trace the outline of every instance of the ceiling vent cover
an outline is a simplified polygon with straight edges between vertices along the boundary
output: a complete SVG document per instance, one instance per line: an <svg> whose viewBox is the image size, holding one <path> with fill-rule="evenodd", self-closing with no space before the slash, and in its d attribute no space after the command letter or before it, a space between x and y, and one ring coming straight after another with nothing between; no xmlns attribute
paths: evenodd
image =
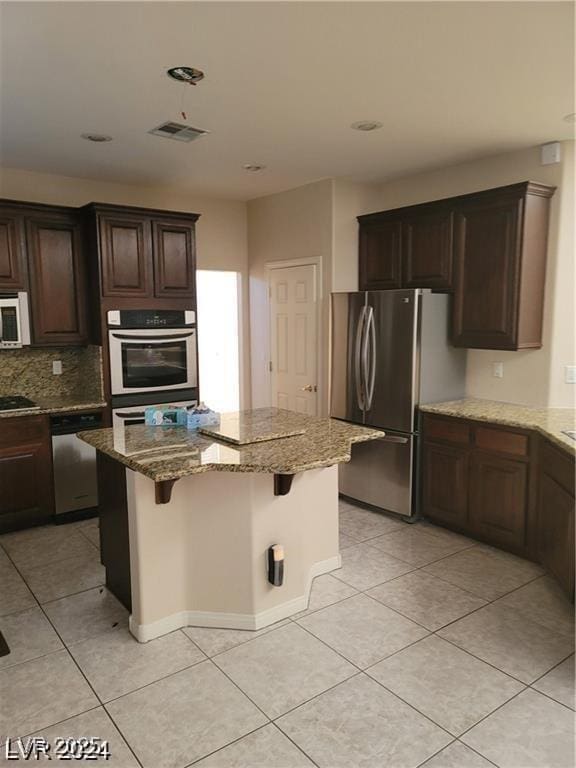
<svg viewBox="0 0 576 768"><path fill-rule="evenodd" d="M209 132L208 131L179 123L168 121L149 131L150 134L164 137L183 142L190 142Z"/></svg>

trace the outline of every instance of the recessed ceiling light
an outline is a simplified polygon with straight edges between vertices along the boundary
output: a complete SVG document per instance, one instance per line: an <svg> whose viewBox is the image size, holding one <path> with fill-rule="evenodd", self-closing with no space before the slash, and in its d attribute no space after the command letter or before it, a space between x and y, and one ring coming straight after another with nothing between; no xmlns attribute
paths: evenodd
<svg viewBox="0 0 576 768"><path fill-rule="evenodd" d="M205 77L204 73L200 70L186 66L179 66L167 70L167 75L173 79L189 84L195 84Z"/></svg>
<svg viewBox="0 0 576 768"><path fill-rule="evenodd" d="M263 164L252 163L248 163L243 165L243 169L246 171L255 173L263 170L267 167Z"/></svg>
<svg viewBox="0 0 576 768"><path fill-rule="evenodd" d="M367 132L379 129L383 126L383 123L376 121L360 121L353 123L350 127L356 130Z"/></svg>
<svg viewBox="0 0 576 768"><path fill-rule="evenodd" d="M89 133L83 133L80 138L96 143L102 143L109 142L113 140L111 136L103 134Z"/></svg>
<svg viewBox="0 0 576 768"><path fill-rule="evenodd" d="M569 113L563 117L563 120L568 123L576 123L576 113Z"/></svg>

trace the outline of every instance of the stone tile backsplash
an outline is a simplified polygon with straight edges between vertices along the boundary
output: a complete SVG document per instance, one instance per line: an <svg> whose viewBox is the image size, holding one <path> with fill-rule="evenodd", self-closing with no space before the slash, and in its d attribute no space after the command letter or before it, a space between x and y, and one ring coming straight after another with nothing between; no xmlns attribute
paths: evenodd
<svg viewBox="0 0 576 768"><path fill-rule="evenodd" d="M17 394L31 397L64 397L68 396L85 398L89 400L102 400L102 377L101 346L88 346L87 347L27 348L12 350L0 350L0 395ZM52 374L52 364L56 359L62 362L62 375Z"/></svg>

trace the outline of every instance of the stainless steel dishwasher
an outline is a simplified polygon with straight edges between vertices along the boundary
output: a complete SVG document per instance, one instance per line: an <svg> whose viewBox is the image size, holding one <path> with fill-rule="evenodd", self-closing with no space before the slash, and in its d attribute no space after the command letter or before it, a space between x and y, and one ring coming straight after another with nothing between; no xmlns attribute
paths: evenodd
<svg viewBox="0 0 576 768"><path fill-rule="evenodd" d="M96 450L76 437L77 432L100 428L102 424L102 414L98 412L58 415L51 416L51 425L56 517L97 507L98 503L96 468Z"/></svg>

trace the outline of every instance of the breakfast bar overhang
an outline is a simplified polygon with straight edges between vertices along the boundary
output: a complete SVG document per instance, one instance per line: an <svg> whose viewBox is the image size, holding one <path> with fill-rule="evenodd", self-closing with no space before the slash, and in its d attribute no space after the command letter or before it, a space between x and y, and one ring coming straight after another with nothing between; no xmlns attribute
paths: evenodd
<svg viewBox="0 0 576 768"><path fill-rule="evenodd" d="M312 417L270 407L224 416L221 427L206 435L179 427L133 425L80 433L78 437L98 449L102 552L109 589L131 607L130 630L142 643L188 625L253 630L260 629L306 608L313 578L340 567L338 532L338 464L350 460L352 444L384 437L380 431L331 419ZM284 578L281 587L269 582L268 550L279 544L284 554Z"/></svg>

